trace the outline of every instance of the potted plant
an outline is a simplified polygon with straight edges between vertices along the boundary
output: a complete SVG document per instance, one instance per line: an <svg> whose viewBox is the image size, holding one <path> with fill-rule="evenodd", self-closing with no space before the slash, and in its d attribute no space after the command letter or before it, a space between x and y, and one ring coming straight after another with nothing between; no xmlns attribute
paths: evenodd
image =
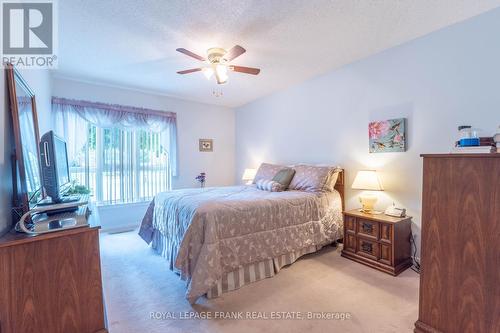
<svg viewBox="0 0 500 333"><path fill-rule="evenodd" d="M77 180L72 180L71 182L71 186L67 192L68 195L83 194L90 194L91 192L86 186L80 185L79 185Z"/></svg>

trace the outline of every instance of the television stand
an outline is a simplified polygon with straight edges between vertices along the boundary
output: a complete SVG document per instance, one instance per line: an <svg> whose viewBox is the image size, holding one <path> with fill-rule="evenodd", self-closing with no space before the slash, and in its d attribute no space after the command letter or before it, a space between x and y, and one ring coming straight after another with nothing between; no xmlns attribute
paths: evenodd
<svg viewBox="0 0 500 333"><path fill-rule="evenodd" d="M63 213L68 213L75 212L80 208L78 207L87 203L89 198L88 195L71 195L69 196L62 196L59 201L55 203L49 198L44 199L37 203L36 207L45 208L44 210L47 215L50 216Z"/></svg>
<svg viewBox="0 0 500 333"><path fill-rule="evenodd" d="M54 209L46 212L47 216L51 216L60 214L64 213L68 213L75 212L80 208L77 206L73 206L71 207L62 208L58 209Z"/></svg>
<svg viewBox="0 0 500 333"><path fill-rule="evenodd" d="M60 198L58 202L53 202L53 200L48 198L44 199L37 203L37 206L45 206L62 204L81 201L82 197L83 196L77 195L74 195L70 196L64 196Z"/></svg>
<svg viewBox="0 0 500 333"><path fill-rule="evenodd" d="M30 234L37 234L51 232L69 228L74 228L88 225L87 221L88 215L88 211L87 206L89 202L89 195L81 195L78 201L74 201L63 203L59 203L48 205L38 205L23 215L16 226L21 231ZM29 225L25 224L30 221ZM54 221L59 220L59 222Z"/></svg>

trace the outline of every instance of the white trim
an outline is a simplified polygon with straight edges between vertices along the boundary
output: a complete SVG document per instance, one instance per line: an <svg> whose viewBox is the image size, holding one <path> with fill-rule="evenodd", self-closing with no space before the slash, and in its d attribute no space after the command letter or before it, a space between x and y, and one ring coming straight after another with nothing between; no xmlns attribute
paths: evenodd
<svg viewBox="0 0 500 333"><path fill-rule="evenodd" d="M124 226L112 228L101 228L101 233L113 234L127 232L138 230L138 226L136 225L131 225L127 226Z"/></svg>

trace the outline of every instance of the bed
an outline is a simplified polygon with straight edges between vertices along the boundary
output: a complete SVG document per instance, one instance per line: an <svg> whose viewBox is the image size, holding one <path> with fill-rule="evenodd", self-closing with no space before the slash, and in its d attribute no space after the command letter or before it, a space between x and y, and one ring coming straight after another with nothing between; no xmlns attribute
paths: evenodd
<svg viewBox="0 0 500 333"><path fill-rule="evenodd" d="M344 171L339 169L334 187L331 191L321 192L311 192L296 190L277 192L262 191L253 185L175 190L158 194L151 203L142 222L139 234L156 252L167 259L170 269L178 273L187 283L186 297L192 305L201 296L212 298L250 283L273 276L283 267L292 263L303 255L314 252L342 238L342 217L344 189Z"/></svg>

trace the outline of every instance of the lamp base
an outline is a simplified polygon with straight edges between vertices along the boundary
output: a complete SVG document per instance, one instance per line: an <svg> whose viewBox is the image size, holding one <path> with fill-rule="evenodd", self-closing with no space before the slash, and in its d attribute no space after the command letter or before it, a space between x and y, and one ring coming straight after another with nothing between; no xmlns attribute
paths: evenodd
<svg viewBox="0 0 500 333"><path fill-rule="evenodd" d="M359 210L362 212L370 214L380 214L381 212L374 210L374 206L378 199L376 195L370 194L363 194L359 196L359 200L363 207Z"/></svg>
<svg viewBox="0 0 500 333"><path fill-rule="evenodd" d="M363 208L359 208L361 209L357 209L361 212L367 214L378 215L383 213L382 211L374 210L364 210Z"/></svg>

